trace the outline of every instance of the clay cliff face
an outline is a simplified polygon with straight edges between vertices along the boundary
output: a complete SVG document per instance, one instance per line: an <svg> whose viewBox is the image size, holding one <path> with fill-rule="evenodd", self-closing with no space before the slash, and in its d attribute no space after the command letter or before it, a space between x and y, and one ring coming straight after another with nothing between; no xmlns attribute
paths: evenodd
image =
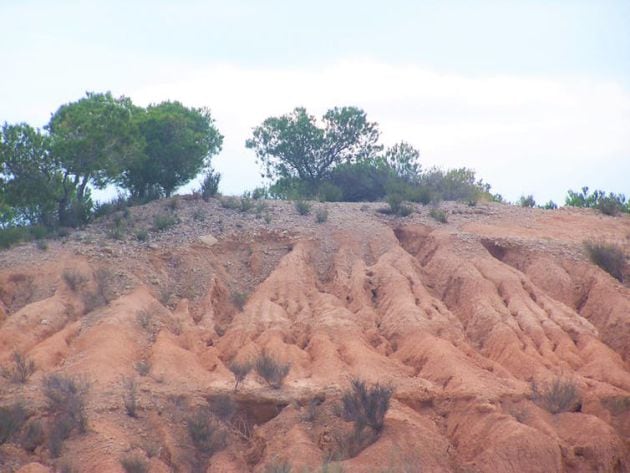
<svg viewBox="0 0 630 473"><path fill-rule="evenodd" d="M495 204L443 204L449 223L434 222L425 206L403 219L377 213L382 204L327 204L329 219L319 225L312 216L300 216L288 202L267 203L271 222L208 202L179 198L169 211L163 201L132 209L123 217L112 216L43 249L31 243L0 253L0 405L0 471L69 472L247 472L290 471L401 472L630 472L630 289L588 261L582 246L585 239L615 241L630 255L630 217L606 217L587 210L542 211ZM359 428L343 413L342 398L355 378L393 391L382 429ZM234 391L234 363L253 363L262 353L291 368L279 389L271 386L253 369ZM150 233L148 243L135 240L134 229L149 227L154 214L175 212L181 223L165 231ZM114 218L127 222L128 234L120 241L107 237ZM55 392L64 394L55 405ZM21 367L26 379L18 380Z"/></svg>

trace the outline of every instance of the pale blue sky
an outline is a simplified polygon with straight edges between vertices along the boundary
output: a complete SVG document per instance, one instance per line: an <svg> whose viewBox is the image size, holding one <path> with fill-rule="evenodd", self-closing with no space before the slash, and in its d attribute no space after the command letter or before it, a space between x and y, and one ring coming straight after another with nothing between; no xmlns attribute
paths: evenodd
<svg viewBox="0 0 630 473"><path fill-rule="evenodd" d="M353 104L364 108L371 119L380 123L386 143L407 139L420 149L423 165L470 166L510 200L531 192L540 201L552 198L561 202L567 189L587 184L630 195L630 1L324 1L312 2L286 1L111 1L107 2L0 0L0 56L0 121L26 121L40 127L61 103L80 98L87 89L127 95L140 104L176 98L189 105L210 107L226 140L223 153L214 160L224 176L223 192L240 192L259 183L251 152L242 146L252 127L266 117L304 104L316 114L336 105Z"/></svg>

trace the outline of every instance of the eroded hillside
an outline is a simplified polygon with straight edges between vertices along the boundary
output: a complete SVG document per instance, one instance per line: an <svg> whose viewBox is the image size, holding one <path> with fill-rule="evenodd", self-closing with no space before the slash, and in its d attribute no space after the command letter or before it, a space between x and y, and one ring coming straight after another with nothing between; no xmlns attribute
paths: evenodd
<svg viewBox="0 0 630 473"><path fill-rule="evenodd" d="M320 469L325 461L346 472L630 472L630 289L588 261L582 246L585 239L615 241L630 255L630 216L607 217L588 210L545 211L494 204L443 204L449 223L439 223L429 216L429 208L418 206L412 215L403 219L376 212L383 204L325 204L329 214L326 223L298 214L289 202L269 202L264 212L240 212L212 202L180 198L119 212L47 246L27 244L0 253L0 361L6 377L0 378L1 415L19 427L0 425L0 470L10 472L125 472L121 460L149 466L149 472L276 472L289 461L295 471ZM382 430L356 436L354 424L344 418L340 399L356 378L394 388ZM280 389L272 388L252 369L234 392L233 364L252 362L264 353L291 368ZM23 384L16 379L16 353L35 367ZM161 231L151 230L155 215L177 217L179 223ZM55 387L65 394L59 406L50 400ZM70 380L75 388L56 384L59 380Z"/></svg>

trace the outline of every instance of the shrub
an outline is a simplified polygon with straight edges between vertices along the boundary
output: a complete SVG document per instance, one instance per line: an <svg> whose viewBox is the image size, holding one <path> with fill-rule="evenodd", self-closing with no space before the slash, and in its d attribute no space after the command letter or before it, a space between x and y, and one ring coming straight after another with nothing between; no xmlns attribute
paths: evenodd
<svg viewBox="0 0 630 473"><path fill-rule="evenodd" d="M149 373L151 369L151 363L147 360L140 360L135 364L135 368L138 373L141 376L147 376Z"/></svg>
<svg viewBox="0 0 630 473"><path fill-rule="evenodd" d="M362 380L354 379L351 383L351 390L345 393L342 399L342 416L345 420L354 422L356 432L361 432L367 425L376 432L380 432L383 428L385 415L389 407L393 389L379 384L369 387Z"/></svg>
<svg viewBox="0 0 630 473"><path fill-rule="evenodd" d="M341 189L336 185L329 182L324 182L319 186L317 194L318 198L321 202L337 202L342 201L343 197L343 193Z"/></svg>
<svg viewBox="0 0 630 473"><path fill-rule="evenodd" d="M201 185L201 195L204 201L207 201L211 198L216 196L218 192L219 183L221 178L221 174L213 170L209 170L205 175Z"/></svg>
<svg viewBox="0 0 630 473"><path fill-rule="evenodd" d="M271 213L267 212L265 212L263 216L263 218L266 224L270 224L272 220L272 216Z"/></svg>
<svg viewBox="0 0 630 473"><path fill-rule="evenodd" d="M620 212L630 212L630 205L627 205L626 198L623 194L616 194L611 192L607 194L601 190L596 190L590 193L589 188L586 186L581 189L581 192L575 192L570 189L564 203L568 206L587 208L595 208L599 210L604 214L613 216Z"/></svg>
<svg viewBox="0 0 630 473"><path fill-rule="evenodd" d="M24 384L29 378L35 370L35 363L20 352L14 351L11 357L14 366L11 368L3 369L3 376L11 381L11 382L16 383Z"/></svg>
<svg viewBox="0 0 630 473"><path fill-rule="evenodd" d="M284 460L274 460L265 466L264 473L292 473L292 465L288 461Z"/></svg>
<svg viewBox="0 0 630 473"><path fill-rule="evenodd" d="M49 435L49 448L53 457L59 457L63 441L69 437L73 430L77 430L81 433L85 432L87 425L87 419L85 409L85 397L88 389L87 384L61 375L50 375L43 379L43 391L47 401L47 406L53 422Z"/></svg>
<svg viewBox="0 0 630 473"><path fill-rule="evenodd" d="M220 200L221 206L228 209L236 210L241 208L241 200L235 197L225 197Z"/></svg>
<svg viewBox="0 0 630 473"><path fill-rule="evenodd" d="M284 380L290 371L290 364L284 364L271 357L267 352L263 351L263 353L257 358L254 366L256 371L267 383L271 387L278 390L282 385Z"/></svg>
<svg viewBox="0 0 630 473"><path fill-rule="evenodd" d="M126 412L128 416L135 418L137 417L137 385L135 379L131 378L127 378L123 380L123 401Z"/></svg>
<svg viewBox="0 0 630 473"><path fill-rule="evenodd" d="M45 439L44 429L40 420L34 420L36 421L29 422L26 426L25 431L20 441L20 446L25 450L32 453L36 448L44 443Z"/></svg>
<svg viewBox="0 0 630 473"><path fill-rule="evenodd" d="M401 208L404 200L403 194L399 193L393 193L387 195L386 200L389 205L389 212L393 214L399 214Z"/></svg>
<svg viewBox="0 0 630 473"><path fill-rule="evenodd" d="M207 409L199 408L194 414L187 419L187 427L189 435L197 451L206 455L211 456L218 451L225 447L226 433L216 421L211 416Z"/></svg>
<svg viewBox="0 0 630 473"><path fill-rule="evenodd" d="M146 242L148 239L148 231L145 229L141 229L137 231L135 235L137 240L141 242Z"/></svg>
<svg viewBox="0 0 630 473"><path fill-rule="evenodd" d="M62 272L62 277L64 281L68 287L72 292L76 292L84 285L88 282L89 278L85 275L79 271L74 269L67 269Z"/></svg>
<svg viewBox="0 0 630 473"><path fill-rule="evenodd" d="M0 249L4 249L8 248L17 243L23 241L28 240L29 237L28 230L22 227L7 227L9 228L0 229Z"/></svg>
<svg viewBox="0 0 630 473"><path fill-rule="evenodd" d="M302 200L296 200L294 204L295 208L299 215L303 215L301 216L308 215L311 211L311 205L309 202Z"/></svg>
<svg viewBox="0 0 630 473"><path fill-rule="evenodd" d="M252 369L252 364L248 362L243 363L239 363L235 361L233 361L228 364L229 371L230 370L234 376L235 380L234 391L236 392L240 383L245 379L247 375Z"/></svg>
<svg viewBox="0 0 630 473"><path fill-rule="evenodd" d="M621 282L623 282L624 271L625 267L625 256L621 247L614 244L591 242L585 242L585 248L592 262Z"/></svg>
<svg viewBox="0 0 630 473"><path fill-rule="evenodd" d="M564 379L556 377L547 385L540 387L534 382L532 382L532 399L534 402L553 414L578 410L581 402L577 387L574 381Z"/></svg>
<svg viewBox="0 0 630 473"><path fill-rule="evenodd" d="M169 214L159 214L154 216L153 227L154 231L161 231L165 230L174 226L179 222L176 216Z"/></svg>
<svg viewBox="0 0 630 473"><path fill-rule="evenodd" d="M266 199L270 198L269 197L269 193L267 188L265 187L256 187L251 193L251 198L255 200Z"/></svg>
<svg viewBox="0 0 630 473"><path fill-rule="evenodd" d="M328 217L328 210L325 208L319 208L316 212L316 222L319 223L323 223L327 221Z"/></svg>
<svg viewBox="0 0 630 473"><path fill-rule="evenodd" d="M119 460L121 464L126 473L145 473L149 471L149 464L143 456L137 455L127 455Z"/></svg>
<svg viewBox="0 0 630 473"><path fill-rule="evenodd" d="M531 208L535 207L536 203L532 194L525 196L521 196L519 200L519 205L522 207L527 207Z"/></svg>
<svg viewBox="0 0 630 473"><path fill-rule="evenodd" d="M240 212L245 213L249 212L254 206L254 203L250 193L248 192L244 192L240 200L240 206L239 208Z"/></svg>
<svg viewBox="0 0 630 473"><path fill-rule="evenodd" d="M211 411L218 419L225 422L230 420L234 414L236 410L236 405L232 399L229 395L221 394L213 396L208 399L208 404Z"/></svg>
<svg viewBox="0 0 630 473"><path fill-rule="evenodd" d="M248 294L244 292L239 292L237 291L232 293L231 298L233 304L241 311L242 311L246 303L248 298Z"/></svg>
<svg viewBox="0 0 630 473"><path fill-rule="evenodd" d="M550 210L554 210L558 208L558 205L552 200L550 200L542 206L543 209Z"/></svg>
<svg viewBox="0 0 630 473"><path fill-rule="evenodd" d="M430 212L430 216L440 223L447 223L448 221L445 211L436 208L432 208Z"/></svg>
<svg viewBox="0 0 630 473"><path fill-rule="evenodd" d="M0 446L10 440L19 432L26 421L27 417L27 413L20 403L9 406L4 406L0 407Z"/></svg>

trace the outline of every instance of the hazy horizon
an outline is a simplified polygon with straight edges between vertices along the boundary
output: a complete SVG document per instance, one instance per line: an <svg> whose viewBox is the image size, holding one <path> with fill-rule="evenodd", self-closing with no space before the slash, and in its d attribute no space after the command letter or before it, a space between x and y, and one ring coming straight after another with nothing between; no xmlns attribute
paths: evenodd
<svg viewBox="0 0 630 473"><path fill-rule="evenodd" d="M370 120L378 122L386 146L405 139L420 150L422 167L470 167L506 199L515 200L522 194L532 194L540 204L550 199L562 204L567 190L585 186L630 194L630 30L630 4L622 1L594 2L462 2L390 2L386 7L376 2L320 2L313 6L284 1L219 3L184 0L175 6L165 1L110 2L106 5L90 5L77 1L26 1L11 5L0 3L0 16L5 19L0 38L5 67L0 79L0 122L26 122L41 128L60 104L79 99L87 91L106 91L131 97L139 106L168 99L182 101L185 105L209 107L225 140L223 150L212 162L222 174L221 192L234 194L262 184L253 152L243 146L252 129L267 117L285 113L301 105L317 116L334 106L353 105L364 108Z"/></svg>

